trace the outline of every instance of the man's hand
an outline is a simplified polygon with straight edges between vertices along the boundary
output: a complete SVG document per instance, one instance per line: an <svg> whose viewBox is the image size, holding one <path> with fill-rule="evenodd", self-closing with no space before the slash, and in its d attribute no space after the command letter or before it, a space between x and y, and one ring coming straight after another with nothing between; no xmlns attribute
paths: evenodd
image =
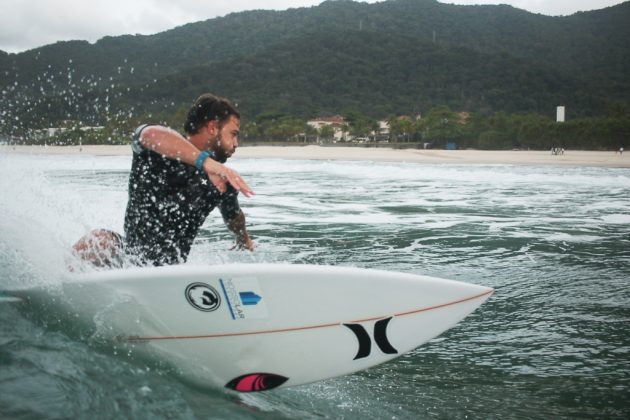
<svg viewBox="0 0 630 420"><path fill-rule="evenodd" d="M246 250L253 251L257 248L256 247L253 241L249 238L248 237L245 241L241 241L237 239L236 243L234 245L231 249L232 250Z"/></svg>
<svg viewBox="0 0 630 420"><path fill-rule="evenodd" d="M211 159L206 159L203 167L205 172L207 173L210 180L221 193L225 193L227 185L226 182L228 182L238 191L242 192L247 198L255 194L253 190L248 185L238 173L238 172L222 164Z"/></svg>

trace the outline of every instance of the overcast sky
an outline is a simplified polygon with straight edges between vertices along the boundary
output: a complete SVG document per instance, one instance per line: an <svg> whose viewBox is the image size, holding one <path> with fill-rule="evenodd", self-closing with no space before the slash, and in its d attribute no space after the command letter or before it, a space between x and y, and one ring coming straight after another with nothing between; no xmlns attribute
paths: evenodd
<svg viewBox="0 0 630 420"><path fill-rule="evenodd" d="M107 35L115 36L125 34L151 34L163 31L186 23L199 21L244 10L265 9L284 10L288 8L315 6L323 0L140 0L0 0L0 50L8 52L18 52L64 40L85 40L93 42ZM445 3L468 4L507 4L536 13L551 15L568 15L576 12L603 8L624 2L621 0L439 0ZM377 0L359 0L374 4Z"/></svg>

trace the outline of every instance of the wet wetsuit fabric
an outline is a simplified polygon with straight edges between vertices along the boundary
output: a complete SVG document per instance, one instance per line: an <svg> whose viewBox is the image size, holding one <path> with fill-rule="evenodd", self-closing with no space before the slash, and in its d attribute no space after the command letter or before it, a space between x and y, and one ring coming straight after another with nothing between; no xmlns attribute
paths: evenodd
<svg viewBox="0 0 630 420"><path fill-rule="evenodd" d="M185 262L198 231L208 215L216 207L218 206L225 221L232 220L241 213L237 197L238 193L230 184L225 194L221 194L209 180L206 173L197 169L193 166L167 158L143 147L139 142L140 132L149 125L144 125L137 128L132 137L133 158L128 188L129 196L124 225L126 253L139 265L167 265Z"/></svg>

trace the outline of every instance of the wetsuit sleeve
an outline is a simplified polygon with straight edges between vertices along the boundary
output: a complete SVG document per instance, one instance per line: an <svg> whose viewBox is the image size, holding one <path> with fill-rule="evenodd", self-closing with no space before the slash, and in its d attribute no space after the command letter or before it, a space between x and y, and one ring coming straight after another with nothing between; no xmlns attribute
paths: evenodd
<svg viewBox="0 0 630 420"><path fill-rule="evenodd" d="M141 154L147 151L144 147L140 142L140 136L143 130L147 127L151 125L152 124L144 124L138 127L137 127L132 136L132 141L131 145L133 153L137 154Z"/></svg>
<svg viewBox="0 0 630 420"><path fill-rule="evenodd" d="M229 184L227 191L222 195L222 199L219 205L220 210L223 218L226 222L232 220L239 215L241 211L238 200L238 192Z"/></svg>

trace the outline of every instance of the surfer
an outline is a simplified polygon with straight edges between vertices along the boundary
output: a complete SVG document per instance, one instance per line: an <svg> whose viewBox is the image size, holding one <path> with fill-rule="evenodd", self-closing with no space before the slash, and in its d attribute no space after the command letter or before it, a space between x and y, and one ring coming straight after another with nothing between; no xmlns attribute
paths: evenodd
<svg viewBox="0 0 630 420"><path fill-rule="evenodd" d="M125 237L106 230L95 230L79 240L72 248L77 256L98 266L116 266L122 254L134 265L167 265L185 262L194 240L207 216L215 207L219 208L228 229L236 236L235 249L255 250L255 246L247 232L245 216L239 205L238 196L239 192L248 197L255 194L236 171L224 165L237 149L240 130L240 114L228 99L209 94L200 96L189 110L184 126L186 137L167 127L147 124L138 127L132 135L133 158L128 187L128 200L124 224Z"/></svg>

